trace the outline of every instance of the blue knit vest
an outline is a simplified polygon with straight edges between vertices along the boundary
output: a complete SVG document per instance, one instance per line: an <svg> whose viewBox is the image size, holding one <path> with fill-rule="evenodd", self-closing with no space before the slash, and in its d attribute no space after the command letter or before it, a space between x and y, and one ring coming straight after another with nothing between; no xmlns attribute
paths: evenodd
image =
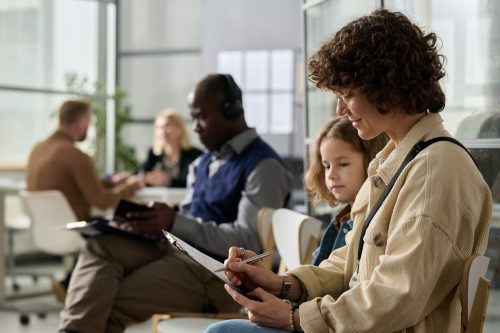
<svg viewBox="0 0 500 333"><path fill-rule="evenodd" d="M195 170L196 175L192 200L188 215L201 218L204 221L214 221L216 224L234 222L238 214L238 207L248 176L263 159L270 158L274 158L283 164L282 160L274 150L258 136L239 154L235 154L224 164L220 168L212 177L209 177L209 165L212 159L212 153L205 153Z"/></svg>

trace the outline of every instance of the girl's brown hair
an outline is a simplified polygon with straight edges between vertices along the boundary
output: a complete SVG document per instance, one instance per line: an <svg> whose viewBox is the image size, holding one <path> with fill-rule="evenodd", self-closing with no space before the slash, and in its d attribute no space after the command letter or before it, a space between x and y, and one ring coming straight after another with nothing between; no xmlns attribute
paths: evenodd
<svg viewBox="0 0 500 333"><path fill-rule="evenodd" d="M363 154L365 158L367 168L368 164L385 145L388 141L387 135L382 134L370 140L364 140L359 137L357 131L352 125L347 117L338 117L330 121L321 128L310 150L309 167L304 177L306 191L310 200L315 204L321 201L326 201L329 205L334 206L338 204L337 200L327 187L325 182L324 169L320 152L320 148L323 142L327 139L340 139L352 145L355 149Z"/></svg>

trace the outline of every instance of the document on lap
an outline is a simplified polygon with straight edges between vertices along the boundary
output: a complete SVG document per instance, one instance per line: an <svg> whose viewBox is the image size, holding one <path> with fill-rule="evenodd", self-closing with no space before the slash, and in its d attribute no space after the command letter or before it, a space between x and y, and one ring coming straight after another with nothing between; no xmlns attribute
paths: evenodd
<svg viewBox="0 0 500 333"><path fill-rule="evenodd" d="M117 226L112 224L111 221L115 222L118 224L125 222L126 218L125 217L126 213L133 211L144 211L151 210L150 207L125 200L120 200L111 220L104 218L96 218L89 221L82 221L67 223L65 229L79 232L85 237L90 237L101 234L108 234L140 240L147 241L159 241L164 239L161 235L147 236L139 234L122 229Z"/></svg>
<svg viewBox="0 0 500 333"><path fill-rule="evenodd" d="M241 287L237 286L227 279L223 270L219 270L224 264L201 252L172 234L164 230L163 231L164 235L170 243L180 251L212 273L225 283L227 284L240 293L244 295L248 292Z"/></svg>

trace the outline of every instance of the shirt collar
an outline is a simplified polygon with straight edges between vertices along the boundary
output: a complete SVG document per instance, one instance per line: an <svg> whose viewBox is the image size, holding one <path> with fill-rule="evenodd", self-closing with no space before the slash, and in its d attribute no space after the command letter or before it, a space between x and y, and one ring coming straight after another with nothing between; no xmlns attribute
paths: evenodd
<svg viewBox="0 0 500 333"><path fill-rule="evenodd" d="M56 130L51 136L55 138L62 139L72 142L74 142L76 141L72 139L69 134L62 132L64 131Z"/></svg>
<svg viewBox="0 0 500 333"><path fill-rule="evenodd" d="M212 154L215 158L219 159L224 158L230 156L234 154L239 154L258 136L255 128L250 128L238 134L224 143L218 151L213 151Z"/></svg>
<svg viewBox="0 0 500 333"><path fill-rule="evenodd" d="M348 204L335 216L335 221L337 228L338 229L339 229L341 224L349 219L350 219L351 206L352 205Z"/></svg>
<svg viewBox="0 0 500 333"><path fill-rule="evenodd" d="M385 184L388 184L393 176L415 144L424 139L429 132L438 127L445 131L442 125L443 120L439 114L428 114L418 121L410 130L397 147L390 141L376 156L370 163L368 169L368 177L377 175L381 177ZM364 209L368 205L368 201L370 189L370 181L369 178L364 182L360 189L351 210L351 215L355 214Z"/></svg>

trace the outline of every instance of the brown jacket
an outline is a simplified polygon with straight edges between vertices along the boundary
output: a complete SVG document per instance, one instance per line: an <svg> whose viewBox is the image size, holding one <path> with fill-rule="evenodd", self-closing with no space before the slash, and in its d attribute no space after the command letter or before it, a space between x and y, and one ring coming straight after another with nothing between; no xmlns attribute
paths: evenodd
<svg viewBox="0 0 500 333"><path fill-rule="evenodd" d="M136 185L124 185L115 187L111 189L107 189L98 175L93 162L91 158L74 146L74 141L64 133L57 131L46 139L36 145L32 151L28 161L26 176L27 190L31 191L52 190L56 189L62 191L73 209L78 219L87 221L91 215L91 206L95 206L101 209L113 208L117 204L120 198L129 197L134 193L137 187Z"/></svg>

